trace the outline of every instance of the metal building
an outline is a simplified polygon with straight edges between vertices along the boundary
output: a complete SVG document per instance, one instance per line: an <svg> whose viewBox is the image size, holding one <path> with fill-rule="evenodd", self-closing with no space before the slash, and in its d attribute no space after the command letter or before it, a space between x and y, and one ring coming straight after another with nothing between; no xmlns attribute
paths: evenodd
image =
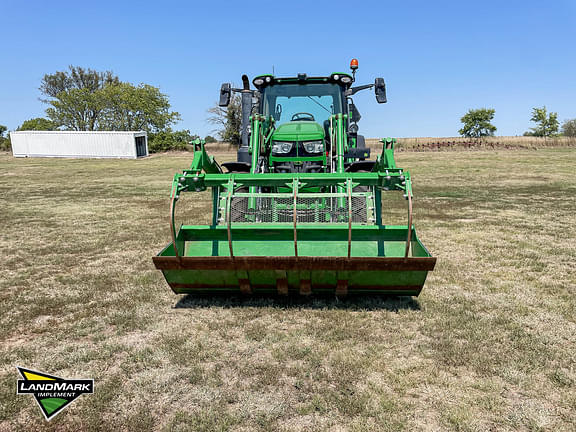
<svg viewBox="0 0 576 432"><path fill-rule="evenodd" d="M148 156L147 132L116 131L16 131L10 133L12 150L15 157L58 157L81 158L135 158Z"/></svg>

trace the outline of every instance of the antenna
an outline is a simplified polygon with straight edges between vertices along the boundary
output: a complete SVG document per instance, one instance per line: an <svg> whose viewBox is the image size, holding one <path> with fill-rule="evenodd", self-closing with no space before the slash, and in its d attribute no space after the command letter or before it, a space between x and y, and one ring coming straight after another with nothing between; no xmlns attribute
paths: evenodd
<svg viewBox="0 0 576 432"><path fill-rule="evenodd" d="M274 69L274 65L272 65L272 73L273 77L275 74Z"/></svg>

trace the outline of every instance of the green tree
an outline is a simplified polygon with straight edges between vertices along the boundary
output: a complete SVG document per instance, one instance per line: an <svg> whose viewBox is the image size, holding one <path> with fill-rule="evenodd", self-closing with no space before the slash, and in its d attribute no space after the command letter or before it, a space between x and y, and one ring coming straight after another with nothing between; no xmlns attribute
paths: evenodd
<svg viewBox="0 0 576 432"><path fill-rule="evenodd" d="M137 86L122 82L106 86L101 92L103 107L99 125L102 130L145 130L152 133L164 130L180 119L179 113L170 111L170 104L167 96L160 92L159 88L144 84Z"/></svg>
<svg viewBox="0 0 576 432"><path fill-rule="evenodd" d="M89 131L96 130L145 130L149 132L157 132L167 129L180 118L179 113L171 111L168 97L157 88L146 84L135 86L130 83L122 82L110 71L102 72L71 66L68 71L44 75L40 90L47 99L41 99L50 106L46 111L48 117L52 122L69 130Z"/></svg>
<svg viewBox="0 0 576 432"><path fill-rule="evenodd" d="M45 118L35 118L24 121L22 124L17 130L21 131L25 131L29 130L34 131L52 131L57 129L57 125L53 122Z"/></svg>
<svg viewBox="0 0 576 432"><path fill-rule="evenodd" d="M470 109L461 119L463 126L459 131L460 135L472 138L480 138L486 136L493 136L497 128L491 124L495 114L495 109L482 108L480 109Z"/></svg>
<svg viewBox="0 0 576 432"><path fill-rule="evenodd" d="M558 116L556 112L552 112L548 114L545 106L541 108L532 108L532 114L531 121L536 123L538 125L530 130L532 131L529 135L540 137L547 137L555 135L558 133L559 125Z"/></svg>
<svg viewBox="0 0 576 432"><path fill-rule="evenodd" d="M209 115L207 121L218 126L215 130L221 140L236 145L240 145L241 141L241 118L242 114L241 105L241 97L238 95L233 95L227 108L221 107L217 104L208 110Z"/></svg>
<svg viewBox="0 0 576 432"><path fill-rule="evenodd" d="M101 92L106 86L119 83L119 79L110 71L102 72L69 65L68 71L59 71L52 74L45 74L41 82L40 91L45 98L40 100L52 106L46 110L48 118L55 123L63 126L67 129L83 131L99 130L98 121L105 105Z"/></svg>
<svg viewBox="0 0 576 432"><path fill-rule="evenodd" d="M9 137L3 137L7 130L7 127L3 125L0 125L0 151L10 151L11 149L11 145Z"/></svg>
<svg viewBox="0 0 576 432"><path fill-rule="evenodd" d="M210 143L214 143L217 142L216 138L213 137L209 135L207 135L204 139L206 144Z"/></svg>
<svg viewBox="0 0 576 432"><path fill-rule="evenodd" d="M569 120L565 120L562 126L562 134L565 136L572 137L576 137L576 119L573 119Z"/></svg>
<svg viewBox="0 0 576 432"><path fill-rule="evenodd" d="M85 69L81 67L69 66L68 71L60 71L53 74L46 74L42 79L40 89L41 93L48 97L57 98L60 93L69 91L75 89L80 90L85 89L93 93L109 84L120 83L119 78L110 71L98 72L89 68Z"/></svg>

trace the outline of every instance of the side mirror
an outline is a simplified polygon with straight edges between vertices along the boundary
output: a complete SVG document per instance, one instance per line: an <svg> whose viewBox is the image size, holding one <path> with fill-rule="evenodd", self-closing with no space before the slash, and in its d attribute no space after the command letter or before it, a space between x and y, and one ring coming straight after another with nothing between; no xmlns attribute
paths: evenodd
<svg viewBox="0 0 576 432"><path fill-rule="evenodd" d="M376 78L375 81L374 86L376 99L378 103L387 103L386 88L385 83L383 78Z"/></svg>
<svg viewBox="0 0 576 432"><path fill-rule="evenodd" d="M229 105L231 97L231 84L229 83L225 83L221 85L220 93L219 106L222 107L226 107Z"/></svg>
<svg viewBox="0 0 576 432"><path fill-rule="evenodd" d="M350 103L349 106L350 121L354 123L358 122L361 118L361 115L353 103Z"/></svg>

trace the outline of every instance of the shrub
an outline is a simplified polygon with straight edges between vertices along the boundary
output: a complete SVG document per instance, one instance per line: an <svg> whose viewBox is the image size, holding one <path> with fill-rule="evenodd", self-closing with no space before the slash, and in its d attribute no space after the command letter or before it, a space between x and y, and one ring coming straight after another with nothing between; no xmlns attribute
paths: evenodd
<svg viewBox="0 0 576 432"><path fill-rule="evenodd" d="M576 119L570 119L572 120L567 120L563 123L562 128L562 133L564 136L571 137L576 137Z"/></svg>
<svg viewBox="0 0 576 432"><path fill-rule="evenodd" d="M149 140L148 147L150 153L155 153L169 151L190 151L190 142L199 137L191 134L189 130L174 131L170 130L166 130L153 134L149 134Z"/></svg>
<svg viewBox="0 0 576 432"><path fill-rule="evenodd" d="M43 118L34 118L24 121L23 124L16 130L23 131L50 131L57 130L58 125L50 120Z"/></svg>

